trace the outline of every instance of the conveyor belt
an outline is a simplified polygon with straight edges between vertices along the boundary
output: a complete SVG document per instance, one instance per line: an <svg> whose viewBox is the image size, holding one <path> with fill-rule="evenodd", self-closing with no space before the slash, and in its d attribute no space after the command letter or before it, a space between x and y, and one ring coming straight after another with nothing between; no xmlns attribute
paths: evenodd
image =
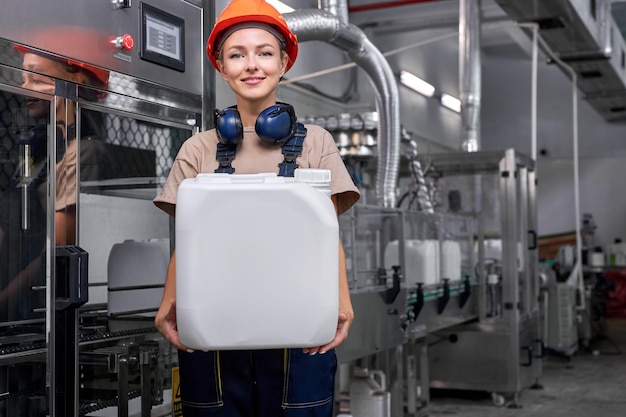
<svg viewBox="0 0 626 417"><path fill-rule="evenodd" d="M118 339L126 338L126 337L142 335L153 333L157 331L155 327L146 327L140 328L111 332L107 331L103 332L97 332L86 334L80 334L80 344L81 346L90 344L94 342L107 341Z"/></svg>
<svg viewBox="0 0 626 417"><path fill-rule="evenodd" d="M98 401L88 404L81 404L79 412L81 416L110 407L119 406L119 398L114 398L116 399ZM128 393L128 399L132 399L141 396L141 389L137 390L133 390Z"/></svg>
<svg viewBox="0 0 626 417"><path fill-rule="evenodd" d="M16 398L23 397L35 397L40 396L43 394L40 392L38 392L34 390L30 389L31 390L23 390L17 391L10 393L4 393L0 394L0 402L5 401Z"/></svg>
<svg viewBox="0 0 626 417"><path fill-rule="evenodd" d="M35 360L43 359L47 351L46 343L42 340L32 343L9 345L0 348L0 366L4 365ZM80 334L80 346L85 346L95 343L148 334L157 332L154 327L149 327L112 332L96 332L88 334ZM39 356L42 358L34 358Z"/></svg>

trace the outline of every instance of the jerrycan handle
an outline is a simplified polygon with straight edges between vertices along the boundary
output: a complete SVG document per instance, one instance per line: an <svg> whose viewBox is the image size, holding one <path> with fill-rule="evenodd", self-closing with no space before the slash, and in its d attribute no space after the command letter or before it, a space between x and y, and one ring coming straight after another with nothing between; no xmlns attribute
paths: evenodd
<svg viewBox="0 0 626 417"><path fill-rule="evenodd" d="M278 177L276 173L241 174L232 175L225 173L200 173L195 177L195 182L213 184L246 184L278 182L284 183L285 179L281 177Z"/></svg>
<svg viewBox="0 0 626 417"><path fill-rule="evenodd" d="M370 370L368 375L370 380L371 381L375 383L378 387L378 390L382 391L386 391L386 377L383 371L381 370Z"/></svg>
<svg viewBox="0 0 626 417"><path fill-rule="evenodd" d="M247 174L231 175L229 178L232 184L241 183L248 184L251 183L256 183L275 182L279 180L284 182L284 180L280 178L274 173L261 173L257 174Z"/></svg>

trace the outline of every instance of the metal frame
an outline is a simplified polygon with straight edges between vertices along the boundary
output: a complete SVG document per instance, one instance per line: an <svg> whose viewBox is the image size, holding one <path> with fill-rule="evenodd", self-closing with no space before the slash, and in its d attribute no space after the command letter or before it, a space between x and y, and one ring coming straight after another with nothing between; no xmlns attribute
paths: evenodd
<svg viewBox="0 0 626 417"><path fill-rule="evenodd" d="M498 183L498 196L496 201L489 201L490 196L482 188L477 191L484 208L497 203L500 210L500 235L502 248L501 297L501 316L489 317L484 313L485 307L481 296L479 321L447 328L439 333L440 337L452 337L456 342L440 343L430 347L431 367L431 386L437 388L448 388L491 391L499 399L507 397L515 404L520 391L536 383L541 373L541 353L539 306L539 291L537 267L536 228L536 196L534 162L512 149L502 151L492 151L469 153L457 153L422 156L424 166L428 166L431 171L426 174L444 178L456 175L496 175ZM481 276L485 274L483 255L479 251ZM484 222L480 221L481 235L484 235Z"/></svg>
<svg viewBox="0 0 626 417"><path fill-rule="evenodd" d="M9 93L48 100L50 108L48 152L48 178L56 178L56 103L70 99L77 116L77 130L80 131L80 113L85 109L131 118L196 133L203 121L204 70L203 59L200 54L188 54L186 73L175 73L138 59L131 63L109 59L110 50L98 50L99 56L93 60L85 55L94 52L77 49L70 43L60 42L57 47L45 51L66 56L108 69L110 74L109 90L105 99L98 102L89 102L79 98L79 92L98 89L59 80L55 94L47 95L20 87L22 69L18 68L20 64L12 53L3 56L0 68L6 76L0 83L0 89ZM79 356L105 346L138 344L157 337L153 326L127 331L111 331L95 339L85 339L79 335L78 318L102 313L78 310L70 312L56 311L55 221L56 182L50 179L47 184L45 275L46 307L45 332L46 348L20 346L18 350L5 349L0 356L0 364L4 366L26 363L44 363L48 392L46 408L52 416L78 417L79 413L79 385L82 379L78 377ZM9 51L14 42L29 44L32 28L49 29L71 17L42 13L32 14L32 4L10 0L4 7L13 11L8 16L13 22L0 18L0 46ZM118 416L128 416L128 403L123 400L129 396L127 380L128 363L140 361L142 388L145 392L155 382L151 375L157 367L166 367L171 364L157 361L155 350L151 348L138 357L119 357L120 384L117 397ZM70 7L73 15L96 11L105 18L96 21L94 29L114 33L126 26L135 28L135 7L131 10L114 10L110 2L87 7L77 0L75 7ZM188 36L185 41L188 50L201 50L205 14L202 9L182 1L179 8L164 0L150 1L155 6L173 10L186 16L188 24L199 37ZM162 388L156 389L143 393L142 400L142 415L149 415L155 395L162 394ZM35 16L40 22L36 25L29 25L19 19L20 15ZM80 185L76 183L77 221L80 222ZM61 9L57 7L59 0L46 3L46 7L68 10L65 2ZM66 331L59 333L57 327L61 318ZM22 395L11 390L8 396ZM59 355L64 355L63 364L59 362ZM120 19L131 22L125 26ZM93 19L87 19L89 25L93 24ZM30 44L34 49L42 46ZM70 19L76 23L82 19Z"/></svg>
<svg viewBox="0 0 626 417"><path fill-rule="evenodd" d="M478 285L473 279L466 285L463 281L441 282L415 288L408 286L405 273L407 266L404 249L406 240L410 238L443 240L449 220L468 222L472 230L476 228L475 215L445 214L430 214L376 206L358 205L340 217L340 229L349 267L348 272L352 302L356 317L350 331L350 336L337 350L339 361L343 364L356 361L360 366L380 369L388 375L391 415L400 415L406 409L409 415L417 417L428 413L430 383L428 353L428 333L437 331L474 320L478 317ZM384 303L384 294L392 289L388 283L377 282L375 286L363 279L376 276L378 268L390 269L384 254L387 243L397 240L398 248L398 260L403 273L398 294L391 304ZM468 287L470 292L463 304L461 300ZM476 262L474 255L470 252L470 266ZM467 237L469 247L473 239L473 231L468 231L472 238ZM419 304L419 295L424 304Z"/></svg>

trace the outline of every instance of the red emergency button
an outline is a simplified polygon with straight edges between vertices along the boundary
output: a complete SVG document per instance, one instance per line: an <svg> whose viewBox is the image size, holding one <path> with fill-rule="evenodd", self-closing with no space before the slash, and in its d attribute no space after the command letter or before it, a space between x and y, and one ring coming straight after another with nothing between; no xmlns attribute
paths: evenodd
<svg viewBox="0 0 626 417"><path fill-rule="evenodd" d="M129 51L133 49L134 45L134 41L133 37L129 34L124 34L123 36L119 36L113 39L111 42L116 48L125 50Z"/></svg>
<svg viewBox="0 0 626 417"><path fill-rule="evenodd" d="M134 41L133 37L129 34L124 34L122 37L122 48L129 51L133 49L134 45Z"/></svg>

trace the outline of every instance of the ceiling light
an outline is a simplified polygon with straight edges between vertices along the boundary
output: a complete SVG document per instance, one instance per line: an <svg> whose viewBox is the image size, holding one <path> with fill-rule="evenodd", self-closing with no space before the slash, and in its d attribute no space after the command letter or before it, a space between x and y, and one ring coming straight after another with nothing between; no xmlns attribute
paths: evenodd
<svg viewBox="0 0 626 417"><path fill-rule="evenodd" d="M291 7L278 0L267 0L267 2L275 8L276 8L278 12L282 14L285 13L289 13L294 11L294 8Z"/></svg>
<svg viewBox="0 0 626 417"><path fill-rule="evenodd" d="M435 92L435 87L411 73L406 71L401 71L400 78L401 83L406 86L423 95L427 97L432 97Z"/></svg>
<svg viewBox="0 0 626 417"><path fill-rule="evenodd" d="M443 93L441 97L441 104L445 107L458 113L460 113L461 109L461 101L458 99L450 95Z"/></svg>

